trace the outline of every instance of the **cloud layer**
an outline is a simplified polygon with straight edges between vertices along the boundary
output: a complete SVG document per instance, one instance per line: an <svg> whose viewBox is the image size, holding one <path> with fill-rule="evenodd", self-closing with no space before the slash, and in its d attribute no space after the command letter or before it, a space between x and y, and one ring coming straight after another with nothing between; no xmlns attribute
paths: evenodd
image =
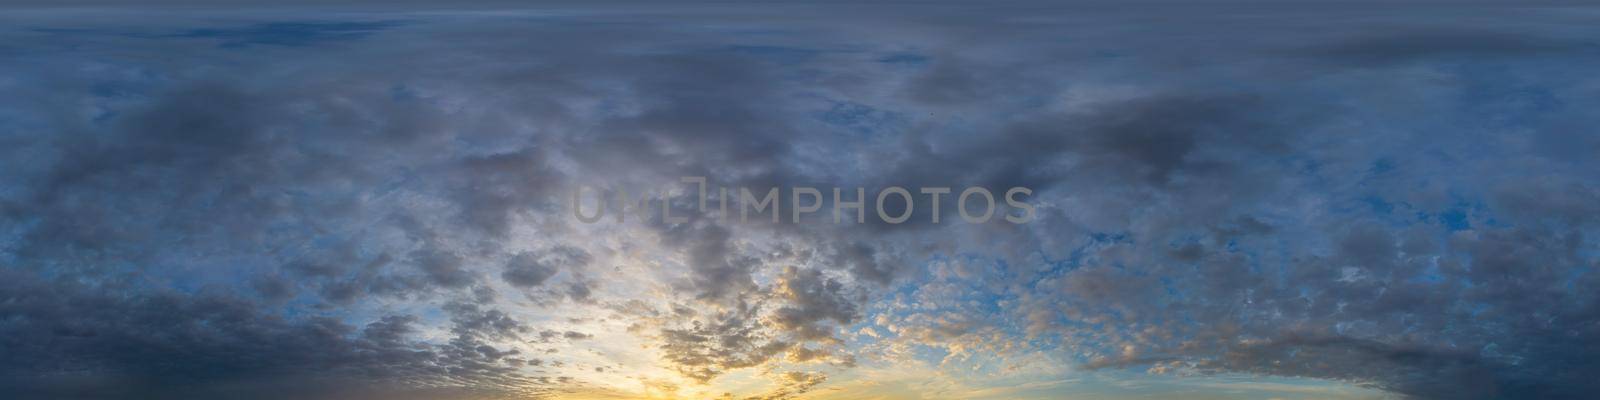
<svg viewBox="0 0 1600 400"><path fill-rule="evenodd" d="M1299 3L1293 6L1023 6L582 8L435 10L405 9L140 12L102 9L19 9L0 20L0 211L0 390L24 398L533 398L638 397L824 398L868 391L910 398L1050 398L1104 386L1169 394L1170 386L1132 387L1145 379L1189 382L1242 397L1584 398L1595 392L1600 340L1596 239L1600 206L1595 66L1600 63L1587 8L1413 6L1367 11ZM578 185L638 193L685 189L680 177L707 177L711 188L864 187L1030 187L1038 218L1029 224L959 224L952 196L938 208L945 222L833 224L831 195L811 220L796 224L744 223L684 196L665 205L687 222L639 219L580 224L568 206ZM1246 389L1216 379L1239 376L1261 383Z"/></svg>

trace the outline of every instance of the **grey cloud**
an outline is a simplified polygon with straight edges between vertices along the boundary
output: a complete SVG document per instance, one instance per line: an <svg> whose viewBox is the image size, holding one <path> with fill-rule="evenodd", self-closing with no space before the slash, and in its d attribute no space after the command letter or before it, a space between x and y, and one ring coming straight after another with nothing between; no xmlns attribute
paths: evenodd
<svg viewBox="0 0 1600 400"><path fill-rule="evenodd" d="M1451 58L1461 59L1470 57L1480 60L1487 58L1532 57L1551 55L1566 55L1575 52L1591 52L1594 44L1585 40L1486 29L1466 30L1456 27L1440 27L1433 29L1423 29L1379 26L1371 33L1345 38L1341 40L1296 49L1289 54L1316 59L1320 61L1368 67Z"/></svg>
<svg viewBox="0 0 1600 400"><path fill-rule="evenodd" d="M111 398L140 397L193 398L220 396L244 398L274 398L288 393L280 390L262 391L266 387L288 386L294 395L309 398L363 398L385 394L409 397L441 387L511 392L522 378L507 369L488 368L469 357L411 339L415 316L386 316L359 329L322 316L292 320L258 311L259 305L224 294L141 293L112 285L91 286L78 283L43 281L9 272L0 292L6 314L13 316L0 325L7 350L3 357L5 391L18 398ZM495 326L465 319L463 326Z"/></svg>
<svg viewBox="0 0 1600 400"><path fill-rule="evenodd" d="M502 276L508 283L517 286L537 286L558 272L555 267L540 263L529 254L520 254L509 263Z"/></svg>
<svg viewBox="0 0 1600 400"><path fill-rule="evenodd" d="M787 342L772 339L761 331L753 315L754 309L746 307L690 321L688 326L680 328L673 327L661 330L663 357L685 376L703 382L708 381L732 369L750 368L763 364L773 357L781 354L792 345Z"/></svg>
<svg viewBox="0 0 1600 400"><path fill-rule="evenodd" d="M539 341L547 343L558 338L571 341L592 339L594 335L581 332L573 331L564 331L545 330L538 333Z"/></svg>
<svg viewBox="0 0 1600 400"><path fill-rule="evenodd" d="M236 28L199 28L163 36L167 37L207 39L218 40L221 48L239 48L257 45L302 46L315 44L320 42L354 40L363 38L384 29L400 25L399 22L386 21L382 22L271 22Z"/></svg>
<svg viewBox="0 0 1600 400"><path fill-rule="evenodd" d="M473 282L475 278L463 265L464 261L461 257L442 250L429 250L416 251L410 255L411 260L424 275L428 279L433 283L439 286L453 288L463 287Z"/></svg>
<svg viewBox="0 0 1600 400"><path fill-rule="evenodd" d="M509 261L502 275L503 280L515 286L524 287L539 286L562 269L582 267L588 265L592 258L585 250L570 246L559 246L543 253L527 252L518 254Z"/></svg>
<svg viewBox="0 0 1600 400"><path fill-rule="evenodd" d="M708 381L732 370L757 367L782 359L794 362L827 362L842 365L854 363L850 354L839 354L826 350L827 346L837 347L842 341L833 334L839 327L854 322L858 317L858 306L840 282L824 276L820 270L786 267L776 283L759 292L764 300L752 302L741 300L731 309L711 314L700 313L672 316L664 319L666 324L659 332L665 359L686 376L701 381ZM824 348L807 347L808 343L816 344Z"/></svg>
<svg viewBox="0 0 1600 400"><path fill-rule="evenodd" d="M747 397L746 400L774 400L791 399L811 391L817 386L827 381L826 375L813 372L790 371L779 374L779 388L757 396Z"/></svg>
<svg viewBox="0 0 1600 400"><path fill-rule="evenodd" d="M798 339L810 341L823 340L838 340L832 337L831 327L819 324L828 320L840 325L847 325L854 321L857 315L856 305L845 293L844 285L835 280L825 277L817 270L788 267L784 269L773 289L774 296L785 301L784 305L774 311L772 319L780 329L793 335Z"/></svg>

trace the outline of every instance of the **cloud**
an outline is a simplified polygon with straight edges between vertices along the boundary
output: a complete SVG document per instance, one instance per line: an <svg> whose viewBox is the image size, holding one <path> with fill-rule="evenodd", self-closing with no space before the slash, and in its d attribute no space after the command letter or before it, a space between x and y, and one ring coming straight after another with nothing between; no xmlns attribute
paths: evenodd
<svg viewBox="0 0 1600 400"><path fill-rule="evenodd" d="M508 368L494 366L498 354L461 351L462 347L485 332L504 334L517 328L502 315L462 307L457 321L459 341L442 347L416 340L417 317L401 315L381 317L360 328L327 317L287 318L262 312L258 303L221 293L143 292L112 284L97 285L44 281L9 271L0 295L10 318L1 326L8 349L3 365L7 390L20 398L55 398L63 396L102 398L141 396L193 398L223 393L261 399L282 396L285 392L261 390L281 384L308 398L348 398L383 394L412 395L441 386L512 393L530 389L525 379Z"/></svg>
<svg viewBox="0 0 1600 400"><path fill-rule="evenodd" d="M27 29L0 33L1 75L0 116L0 333L0 386L23 397L231 397L265 388L304 387L294 398L557 396L577 389L617 394L635 386L685 393L756 375L776 390L737 395L787 399L907 364L992 384L1044 364L1092 370L1316 378L1424 398L1579 398L1590 391L1596 340L1595 212L1593 105L1589 29L1538 9L1314 13L1293 7L1244 11L1220 6L1089 13L952 8L771 12L733 6L716 15L575 8L569 13L351 13L347 20L203 18L206 13L142 18L122 13L29 12ZM799 224L740 223L683 197L666 205L689 222L576 223L564 206L575 185L658 192L686 176L706 176L713 188L826 187L1031 187L1039 218L1028 225L955 223L955 200L917 204L912 224L831 224L829 199L815 221ZM1491 32L1478 27L1501 11L1528 18Z"/></svg>
<svg viewBox="0 0 1600 400"><path fill-rule="evenodd" d="M211 39L220 40L219 46L226 48L240 48L256 45L305 46L327 41L339 41L360 39L384 29L400 25L398 22L272 22L237 28L197 28L170 35L166 37Z"/></svg>
<svg viewBox="0 0 1600 400"><path fill-rule="evenodd" d="M1507 57L1537 57L1547 55L1559 55L1581 50L1590 44L1585 41L1527 33L1472 29L1461 27L1437 27L1430 29L1410 29L1395 27L1384 27L1376 33L1349 38L1331 43L1321 43L1295 50L1291 53L1315 59L1366 67L1432 60L1443 58L1471 58L1480 60Z"/></svg>
<svg viewBox="0 0 1600 400"><path fill-rule="evenodd" d="M508 283L514 286L523 287L539 286L562 269L586 266L591 260L590 254L579 248L568 246L558 246L543 254L525 252L518 254L511 259L501 276Z"/></svg>

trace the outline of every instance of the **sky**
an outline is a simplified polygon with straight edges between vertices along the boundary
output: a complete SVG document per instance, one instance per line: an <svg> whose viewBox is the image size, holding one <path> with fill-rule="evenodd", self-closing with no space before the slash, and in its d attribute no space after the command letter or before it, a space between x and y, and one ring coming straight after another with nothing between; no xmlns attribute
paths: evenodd
<svg viewBox="0 0 1600 400"><path fill-rule="evenodd" d="M1572 4L1099 3L679 4L582 4L168 3L158 6L76 2L0 5L0 367L0 398L24 399L1581 399L1600 390L1600 160L1599 8ZM710 191L781 189L776 205L788 216L793 187L820 187L819 212L777 223L700 205L685 177L704 177ZM872 197L889 187L908 187L915 200L908 223L834 221L831 187ZM593 196L630 192L673 214L583 222L572 208L580 187ZM954 196L970 186L991 189L1002 207L985 223L960 219ZM1007 222L1006 189L1028 187L1029 221ZM936 209L917 188L955 188Z"/></svg>

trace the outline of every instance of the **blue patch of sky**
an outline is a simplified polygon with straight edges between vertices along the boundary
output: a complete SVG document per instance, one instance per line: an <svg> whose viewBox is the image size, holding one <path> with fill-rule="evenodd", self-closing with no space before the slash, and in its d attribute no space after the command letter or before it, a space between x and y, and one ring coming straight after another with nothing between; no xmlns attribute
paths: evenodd
<svg viewBox="0 0 1600 400"><path fill-rule="evenodd" d="M1452 231L1458 231L1471 229L1471 224L1468 220L1466 212L1458 208L1452 208L1443 212L1438 215L1441 223L1447 228Z"/></svg>
<svg viewBox="0 0 1600 400"><path fill-rule="evenodd" d="M1045 280L1063 275L1079 268L1083 265L1087 258L1094 250L1104 247L1107 243L1094 237L1094 235L1089 235L1090 240L1068 252L1067 257L1062 259L1051 259L1048 254L1038 253L1045 268L1041 270L1030 280L1029 285L1034 286Z"/></svg>

